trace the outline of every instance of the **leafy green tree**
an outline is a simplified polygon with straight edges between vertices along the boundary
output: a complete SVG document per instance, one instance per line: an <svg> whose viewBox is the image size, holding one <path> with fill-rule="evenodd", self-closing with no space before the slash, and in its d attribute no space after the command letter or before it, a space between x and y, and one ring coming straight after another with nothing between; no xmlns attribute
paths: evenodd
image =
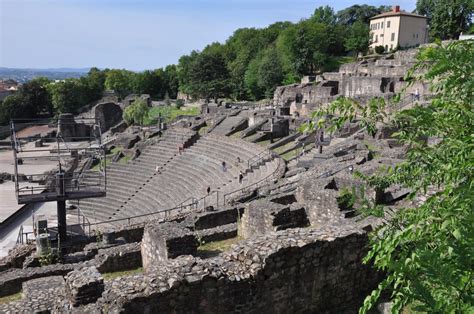
<svg viewBox="0 0 474 314"><path fill-rule="evenodd" d="M74 79L66 79L66 80L50 84L48 87L55 113L76 113L78 109L87 103L81 102L82 96L81 98L82 87L78 80Z"/></svg>
<svg viewBox="0 0 474 314"><path fill-rule="evenodd" d="M370 43L370 31L368 25L363 23L357 20L350 28L347 37L345 41L345 46L348 51L353 51L357 53L363 53L367 51Z"/></svg>
<svg viewBox="0 0 474 314"><path fill-rule="evenodd" d="M0 125L5 125L9 123L11 119L30 118L34 117L36 113L31 107L26 105L25 99L22 94L19 93L7 96L0 104Z"/></svg>
<svg viewBox="0 0 474 314"><path fill-rule="evenodd" d="M253 59L247 67L245 74L244 79L247 95L249 95L251 100L258 100L264 97L264 91L259 83L259 71L261 60L262 62L263 55L261 52L257 57Z"/></svg>
<svg viewBox="0 0 474 314"><path fill-rule="evenodd" d="M335 24L337 19L334 10L330 7L326 5L327 6L321 6L315 9L315 10L311 18L314 22L329 25L333 25Z"/></svg>
<svg viewBox="0 0 474 314"><path fill-rule="evenodd" d="M145 122L149 115L149 108L148 106L143 99L139 98L137 98L132 104L125 108L124 112L123 113L123 118L127 124L131 125L134 124L140 125L144 125Z"/></svg>
<svg viewBox="0 0 474 314"><path fill-rule="evenodd" d="M148 70L134 74L132 77L132 91L137 94L149 94L153 98L163 98L166 91L166 88L164 80L164 72L161 68L153 71Z"/></svg>
<svg viewBox="0 0 474 314"><path fill-rule="evenodd" d="M338 23L349 26L353 24L358 21L365 24L369 24L369 19L374 16L383 12L391 10L389 6L384 6L376 7L368 5L354 5L338 12L337 13L337 19Z"/></svg>
<svg viewBox="0 0 474 314"><path fill-rule="evenodd" d="M230 76L226 64L222 47L220 44L215 44L208 46L202 53L201 52L191 64L189 70L189 87L192 95L193 95L207 99L227 96L229 91L229 82Z"/></svg>
<svg viewBox="0 0 474 314"><path fill-rule="evenodd" d="M274 49L270 48L265 52L258 69L258 84L262 89L266 98L271 98L277 86L281 85L283 78L284 80L283 70L278 54L278 52Z"/></svg>
<svg viewBox="0 0 474 314"><path fill-rule="evenodd" d="M325 110L316 111L313 115L314 120L308 128L330 124L333 130L356 118L373 132L380 123L398 126L398 140L409 147L406 161L388 170L385 174L371 176L371 182L388 182L410 188L413 195L425 193L427 189L434 188L436 193L427 197L426 202L420 206L400 209L392 220L371 233L370 250L365 260L387 275L379 286L365 301L360 311L365 314L376 302L382 292L390 292L394 313L401 312L406 305L416 312L437 313L472 313L473 309L474 283L473 279L474 215L474 168L473 159L474 137L473 77L474 67L474 41L456 41L443 46L439 45L423 48L418 55L418 62L409 75L416 73L415 79L430 82L435 95L428 105L403 110L394 116L386 116L384 100L376 100L368 106L362 106L354 101L342 98L333 103ZM426 144L426 137L440 139L435 143ZM362 213L369 215L377 206L371 206ZM343 113L328 119L330 113Z"/></svg>
<svg viewBox="0 0 474 314"><path fill-rule="evenodd" d="M430 35L435 38L444 39L457 39L461 32L465 32L469 30L472 19L474 7L474 2L470 0L418 0L416 6L416 11L420 14L427 15L430 27Z"/></svg>
<svg viewBox="0 0 474 314"><path fill-rule="evenodd" d="M113 69L108 71L106 75L105 85L107 89L115 91L119 97L124 97L128 95L133 89L133 79L134 73L126 70Z"/></svg>
<svg viewBox="0 0 474 314"><path fill-rule="evenodd" d="M304 20L290 27L283 31L277 42L277 47L282 59L284 69L288 66L293 75L299 78L304 75L313 74L320 69L318 60L314 57L319 57L323 54L327 54L329 46L329 40L327 34L329 29L327 25L321 23L317 23L311 20Z"/></svg>
<svg viewBox="0 0 474 314"><path fill-rule="evenodd" d="M179 91L185 94L190 95L192 94L192 89L190 79L190 72L192 63L195 61L199 54L197 51L192 51L190 55L185 55L180 57L177 68L177 73L179 84Z"/></svg>
<svg viewBox="0 0 474 314"><path fill-rule="evenodd" d="M39 77L32 80L22 85L17 93L19 93L25 104L22 106L24 110L28 111L30 114L30 118L36 117L41 114L46 115L52 115L53 109L49 93L48 94L47 86L51 83L48 79L43 77Z"/></svg>
<svg viewBox="0 0 474 314"><path fill-rule="evenodd" d="M177 71L177 67L174 65L169 65L165 68L164 73L164 79L165 89L168 93L170 98L175 99L177 98L177 96L179 85L179 80Z"/></svg>
<svg viewBox="0 0 474 314"><path fill-rule="evenodd" d="M102 71L95 67L92 67L85 78L85 85L87 86L88 94L89 101L99 100L102 96L105 88L106 71Z"/></svg>
<svg viewBox="0 0 474 314"><path fill-rule="evenodd" d="M231 51L228 66L230 78L231 92L232 97L239 99L246 99L248 95L244 77L249 66L252 61L265 46L264 36L262 30L258 30L254 28L242 28L244 29L239 29L227 40L226 44ZM276 35L272 33L269 37Z"/></svg>

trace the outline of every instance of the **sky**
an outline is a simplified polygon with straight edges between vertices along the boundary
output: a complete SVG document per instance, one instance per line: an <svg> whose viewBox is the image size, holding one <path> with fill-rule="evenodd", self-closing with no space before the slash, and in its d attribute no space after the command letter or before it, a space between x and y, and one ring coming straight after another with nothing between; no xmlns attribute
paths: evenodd
<svg viewBox="0 0 474 314"><path fill-rule="evenodd" d="M88 68L94 66L101 68L124 68L137 71L162 67L171 64L176 64L180 56L188 54L193 50L200 50L208 44L216 41L223 42L238 28L247 27L264 27L276 21L296 21L310 16L316 7L329 5L336 11L362 2L334 0L330 1L308 0L116 0L0 0L0 67L31 68ZM367 0L363 3L376 6L399 4L403 10L412 11L415 7L416 0Z"/></svg>

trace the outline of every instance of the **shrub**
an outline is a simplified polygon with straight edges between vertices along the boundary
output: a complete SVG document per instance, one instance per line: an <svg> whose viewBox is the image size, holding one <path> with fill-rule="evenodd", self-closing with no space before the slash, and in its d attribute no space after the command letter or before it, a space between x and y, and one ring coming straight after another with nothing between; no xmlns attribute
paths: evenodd
<svg viewBox="0 0 474 314"><path fill-rule="evenodd" d="M384 46L380 45L375 47L375 51L377 54L381 54L384 53L385 49Z"/></svg>

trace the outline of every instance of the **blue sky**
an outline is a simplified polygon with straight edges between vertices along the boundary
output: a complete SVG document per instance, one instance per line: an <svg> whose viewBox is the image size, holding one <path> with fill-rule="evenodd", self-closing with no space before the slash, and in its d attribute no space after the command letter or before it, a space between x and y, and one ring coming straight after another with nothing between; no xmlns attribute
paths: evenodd
<svg viewBox="0 0 474 314"><path fill-rule="evenodd" d="M189 53L193 49L202 49L206 44L216 41L222 42L233 33L235 29L243 27L262 27L277 21L297 21L302 18L309 17L317 6L331 5L336 11L360 2L355 1L281 0L101 0L0 0L0 66L6 67L33 68L74 67L78 68L94 66L138 70L158 68L176 62L181 55ZM376 5L390 5L399 4L404 10L414 10L416 0L381 1L377 0L366 0L365 4Z"/></svg>

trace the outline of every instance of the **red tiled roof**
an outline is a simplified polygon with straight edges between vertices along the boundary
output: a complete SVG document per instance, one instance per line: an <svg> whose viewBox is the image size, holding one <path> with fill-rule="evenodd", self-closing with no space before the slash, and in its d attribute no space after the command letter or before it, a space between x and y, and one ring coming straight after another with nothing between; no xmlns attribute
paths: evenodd
<svg viewBox="0 0 474 314"><path fill-rule="evenodd" d="M420 18L424 18L426 19L427 17L420 15L403 11L396 12L392 11L390 11L371 17L370 20L378 18L380 18L392 16L407 16Z"/></svg>

